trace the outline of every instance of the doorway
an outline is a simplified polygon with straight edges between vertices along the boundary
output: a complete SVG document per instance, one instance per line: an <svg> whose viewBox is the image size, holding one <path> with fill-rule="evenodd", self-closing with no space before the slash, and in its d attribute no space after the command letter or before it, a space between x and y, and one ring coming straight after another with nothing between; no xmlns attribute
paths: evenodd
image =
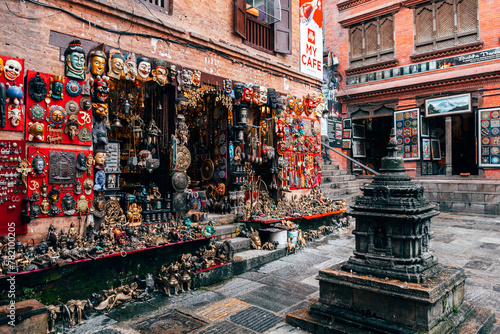
<svg viewBox="0 0 500 334"><path fill-rule="evenodd" d="M384 117L369 118L365 120L366 124L366 164L377 171L380 169L381 159L388 154L387 148L390 137L391 128L392 128L393 116L386 116Z"/></svg>
<svg viewBox="0 0 500 334"><path fill-rule="evenodd" d="M478 174L476 145L475 130L475 121L474 112L452 116L452 161L453 173L456 175L464 174L476 175Z"/></svg>

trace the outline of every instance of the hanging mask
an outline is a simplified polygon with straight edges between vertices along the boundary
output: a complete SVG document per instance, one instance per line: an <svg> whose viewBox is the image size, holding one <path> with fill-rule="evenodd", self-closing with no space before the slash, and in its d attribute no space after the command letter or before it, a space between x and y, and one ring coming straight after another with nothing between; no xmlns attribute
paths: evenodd
<svg viewBox="0 0 500 334"><path fill-rule="evenodd" d="M95 117L99 120L104 119L102 118L107 118L109 114L108 109L108 104L104 103L92 103L94 117Z"/></svg>
<svg viewBox="0 0 500 334"><path fill-rule="evenodd" d="M90 64L90 72L94 77L103 75L105 70L107 57L106 56L104 52L100 50L94 50L89 53Z"/></svg>
<svg viewBox="0 0 500 334"><path fill-rule="evenodd" d="M0 58L0 76L3 74L4 70L4 63L3 59Z"/></svg>
<svg viewBox="0 0 500 334"><path fill-rule="evenodd" d="M201 71L195 70L195 71L191 73L191 81L193 86L196 87L200 87L201 85Z"/></svg>
<svg viewBox="0 0 500 334"><path fill-rule="evenodd" d="M243 89L243 94L242 99L245 101L250 102L252 100L253 90L251 85L245 85Z"/></svg>
<svg viewBox="0 0 500 334"><path fill-rule="evenodd" d="M109 52L109 66L108 77L118 80L121 78L124 68L124 60L123 56L119 50L114 49Z"/></svg>
<svg viewBox="0 0 500 334"><path fill-rule="evenodd" d="M147 81L150 79L151 69L151 62L149 58L147 57L139 57L137 60L138 65L137 68L137 72L138 74L137 79L141 81Z"/></svg>
<svg viewBox="0 0 500 334"><path fill-rule="evenodd" d="M75 121L69 121L64 130L64 133L68 135L69 136L71 140L76 140L74 139L78 136L79 130L79 126L77 122Z"/></svg>
<svg viewBox="0 0 500 334"><path fill-rule="evenodd" d="M82 142L87 142L92 140L92 135L90 131L87 127L83 127L79 132L78 135L78 139Z"/></svg>
<svg viewBox="0 0 500 334"><path fill-rule="evenodd" d="M98 76L93 80L92 87L92 102L97 103L107 103L108 98L109 94L109 88L108 83L109 79L106 77L102 77Z"/></svg>
<svg viewBox="0 0 500 334"><path fill-rule="evenodd" d="M75 195L80 195L82 192L82 185L80 181L78 180L77 180L73 187L73 191Z"/></svg>
<svg viewBox="0 0 500 334"><path fill-rule="evenodd" d="M130 53L125 54L125 59L123 72L126 80L135 81L138 71L136 58L134 53Z"/></svg>
<svg viewBox="0 0 500 334"><path fill-rule="evenodd" d="M155 81L158 85L163 86L168 83L167 72L167 63L165 60L161 59L154 59L152 63L152 68L153 81Z"/></svg>
<svg viewBox="0 0 500 334"><path fill-rule="evenodd" d="M192 71L186 69L182 69L178 74L177 80L178 84L178 90L181 91L189 91L191 88L192 82L191 77Z"/></svg>
<svg viewBox="0 0 500 334"><path fill-rule="evenodd" d="M260 102L260 86L258 85L253 85L252 88L252 103L258 105Z"/></svg>
<svg viewBox="0 0 500 334"><path fill-rule="evenodd" d="M37 102L43 101L47 94L47 88L45 80L41 77L39 72L37 72L35 76L30 79L28 85L28 93L31 98L32 99Z"/></svg>
<svg viewBox="0 0 500 334"><path fill-rule="evenodd" d="M169 71L168 78L171 83L175 82L177 77L178 72L177 69L176 65L172 64L169 67Z"/></svg>
<svg viewBox="0 0 500 334"><path fill-rule="evenodd" d="M46 119L46 121L49 125L50 126L54 128L58 128L61 127L66 120L66 113L63 107L58 105L53 105L49 107L48 115L50 116Z"/></svg>
<svg viewBox="0 0 500 334"><path fill-rule="evenodd" d="M108 144L108 140L106 126L105 128L104 122L100 121L102 122L97 122L94 124L92 133L93 137L93 141L94 145L99 146Z"/></svg>
<svg viewBox="0 0 500 334"><path fill-rule="evenodd" d="M65 51L64 55L65 59L65 76L72 78L79 80L85 80L85 52L79 40L76 39L71 42L69 46Z"/></svg>
<svg viewBox="0 0 500 334"><path fill-rule="evenodd" d="M75 208L76 204L75 200L72 195L71 195L68 193L66 193L63 197L61 201L61 208L65 215L72 215L74 214L76 210Z"/></svg>
<svg viewBox="0 0 500 334"><path fill-rule="evenodd" d="M232 83L230 79L227 79L223 80L223 89L225 94L231 94L232 88Z"/></svg>
<svg viewBox="0 0 500 334"><path fill-rule="evenodd" d="M62 100L64 96L63 92L64 82L64 77L62 76L55 76L50 78L50 90L48 96L53 98L55 99Z"/></svg>
<svg viewBox="0 0 500 334"><path fill-rule="evenodd" d="M234 88L235 98L237 99L241 99L242 97L245 85L242 83L239 82L234 84Z"/></svg>
<svg viewBox="0 0 500 334"><path fill-rule="evenodd" d="M69 80L66 85L66 93L71 97L76 97L80 95L81 91L82 90L80 85L77 81L73 80Z"/></svg>
<svg viewBox="0 0 500 334"><path fill-rule="evenodd" d="M21 74L22 70L22 66L19 61L12 59L10 59L5 62L4 73L5 79L9 81L15 81Z"/></svg>

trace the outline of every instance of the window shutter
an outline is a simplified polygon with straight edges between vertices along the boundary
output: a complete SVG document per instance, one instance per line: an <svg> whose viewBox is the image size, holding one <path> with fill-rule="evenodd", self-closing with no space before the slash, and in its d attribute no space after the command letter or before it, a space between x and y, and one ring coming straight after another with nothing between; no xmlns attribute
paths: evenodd
<svg viewBox="0 0 500 334"><path fill-rule="evenodd" d="M292 28L291 5L291 0L274 0L276 1L280 1L281 5L281 21L274 23L273 30L274 28L274 34L273 38L274 44L274 51L280 53L292 54Z"/></svg>
<svg viewBox="0 0 500 334"><path fill-rule="evenodd" d="M235 33L245 39L246 39L246 0L234 0L234 13L235 11L234 20L234 29Z"/></svg>
<svg viewBox="0 0 500 334"><path fill-rule="evenodd" d="M361 26L359 26L351 28L350 34L351 58L354 59L362 57L363 40Z"/></svg>
<svg viewBox="0 0 500 334"><path fill-rule="evenodd" d="M436 4L436 35L437 39L445 37L452 36L454 35L454 14L453 3L449 3L445 1L439 4Z"/></svg>
<svg viewBox="0 0 500 334"><path fill-rule="evenodd" d="M433 41L433 23L432 10L432 6L428 6L426 7L420 8L416 10L416 39L417 43Z"/></svg>
<svg viewBox="0 0 500 334"><path fill-rule="evenodd" d="M377 22L375 21L376 22L371 22L366 24L365 27L366 31L365 32L365 51L366 55L370 55L375 54L377 53L378 41L377 26Z"/></svg>
<svg viewBox="0 0 500 334"><path fill-rule="evenodd" d="M380 47L381 51L390 50L394 49L394 35L393 22L390 18L386 18L381 20L380 29Z"/></svg>
<svg viewBox="0 0 500 334"><path fill-rule="evenodd" d="M476 0L462 0L457 2L458 33L473 32L477 31L477 15Z"/></svg>

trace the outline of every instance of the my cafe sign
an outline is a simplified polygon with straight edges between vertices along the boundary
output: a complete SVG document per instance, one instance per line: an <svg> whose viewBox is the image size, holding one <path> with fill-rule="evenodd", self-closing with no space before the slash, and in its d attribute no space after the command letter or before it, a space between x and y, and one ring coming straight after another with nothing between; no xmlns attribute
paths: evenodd
<svg viewBox="0 0 500 334"><path fill-rule="evenodd" d="M323 50L322 27L322 0L316 0L310 1L304 0L300 0L300 33L301 37L300 42L301 73L308 74L321 80L323 79Z"/></svg>

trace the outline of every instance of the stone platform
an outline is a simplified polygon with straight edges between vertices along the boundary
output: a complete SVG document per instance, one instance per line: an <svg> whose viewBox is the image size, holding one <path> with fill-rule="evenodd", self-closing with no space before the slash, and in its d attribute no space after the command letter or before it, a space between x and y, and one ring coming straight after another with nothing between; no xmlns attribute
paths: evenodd
<svg viewBox="0 0 500 334"><path fill-rule="evenodd" d="M464 270L441 267L437 275L423 283L413 283L390 279L384 279L342 270L343 263L321 270L317 278L320 282L320 300L309 308L287 313L287 323L293 326L300 327L313 333L429 333L435 334L456 333L485 333L493 324L495 318L493 312L478 309L467 303L463 303L465 278ZM459 328L468 329L461 332Z"/></svg>

